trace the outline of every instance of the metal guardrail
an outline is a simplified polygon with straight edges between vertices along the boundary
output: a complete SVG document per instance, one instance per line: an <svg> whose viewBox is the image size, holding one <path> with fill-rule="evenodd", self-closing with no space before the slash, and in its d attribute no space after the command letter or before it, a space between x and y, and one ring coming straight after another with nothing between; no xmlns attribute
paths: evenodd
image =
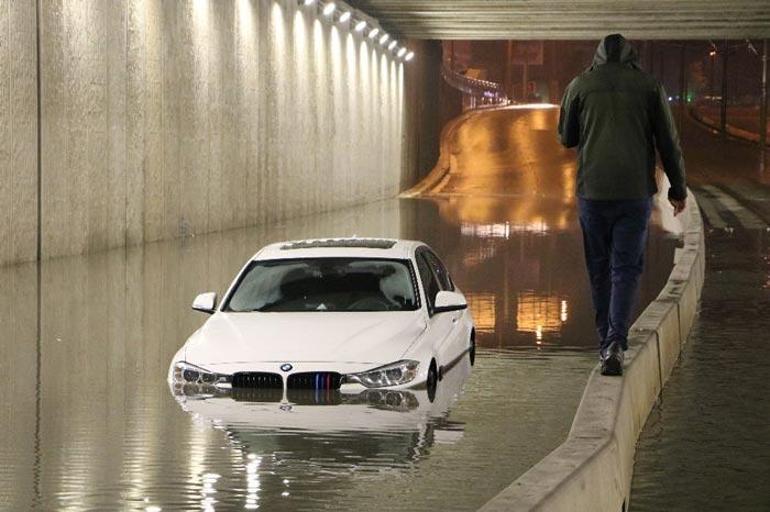
<svg viewBox="0 0 770 512"><path fill-rule="evenodd" d="M442 77L447 84L463 93L463 106L464 110L482 108L485 106L496 106L508 104L509 100L501 84L495 82L468 77L453 70L445 64L442 67Z"/></svg>

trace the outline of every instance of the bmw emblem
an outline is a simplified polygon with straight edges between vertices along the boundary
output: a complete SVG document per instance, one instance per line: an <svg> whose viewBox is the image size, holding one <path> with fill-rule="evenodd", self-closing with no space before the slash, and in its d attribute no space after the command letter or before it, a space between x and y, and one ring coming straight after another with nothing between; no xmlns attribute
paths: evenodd
<svg viewBox="0 0 770 512"><path fill-rule="evenodd" d="M292 371L293 367L292 365L288 363L285 363L280 366L281 371L286 372Z"/></svg>

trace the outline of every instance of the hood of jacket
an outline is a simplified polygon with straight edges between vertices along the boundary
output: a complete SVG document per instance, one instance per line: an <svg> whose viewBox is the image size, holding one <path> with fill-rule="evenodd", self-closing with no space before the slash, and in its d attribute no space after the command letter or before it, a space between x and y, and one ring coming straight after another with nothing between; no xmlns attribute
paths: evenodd
<svg viewBox="0 0 770 512"><path fill-rule="evenodd" d="M604 37L600 42L596 50L591 68L601 65L614 62L635 68L640 70L638 55L634 47L620 34L611 34Z"/></svg>

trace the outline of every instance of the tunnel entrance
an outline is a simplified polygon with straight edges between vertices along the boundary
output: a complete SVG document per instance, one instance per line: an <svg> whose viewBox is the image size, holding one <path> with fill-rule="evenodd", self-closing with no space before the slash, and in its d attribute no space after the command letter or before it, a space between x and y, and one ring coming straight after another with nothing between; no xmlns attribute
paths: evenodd
<svg viewBox="0 0 770 512"><path fill-rule="evenodd" d="M571 297L581 296L579 291L564 292L578 280L575 273L582 265L576 203L576 153L560 145L557 135L560 99L570 81L590 66L598 42L593 40L557 41L448 41L441 42L439 101L442 125L438 160L424 178L402 196L426 198L435 205L439 218L469 240L483 240L486 245L477 249L481 259L516 240L523 244L505 257L516 260L511 270L515 284L493 294L482 293L494 279L479 278L478 293L470 294L469 301L476 317L488 327L479 331L481 346L492 346L513 331L543 344L567 332L560 318L570 316ZM709 131L721 132L726 137L743 137L747 146L757 145L762 114L762 56L765 49L761 41L726 41L632 40L640 58L640 66L662 82L687 153ZM667 186L660 175L658 205L654 217L655 237L670 241L681 227L664 199ZM557 243L572 237L570 248L544 252L558 254L546 273L541 242ZM571 269L559 285L552 277L563 267ZM501 305L491 298L509 297L515 289L517 296ZM694 186L703 178L695 171L689 179ZM575 260L566 264L568 252ZM651 247L650 252L665 253Z"/></svg>
<svg viewBox="0 0 770 512"><path fill-rule="evenodd" d="M557 108L568 83L591 65L597 44L596 40L446 40L441 42L436 92L441 136L436 138L438 160L433 167L422 169L426 178L406 195L464 191L478 194L491 191L522 195L571 196L570 181L565 179L549 184L549 179L573 172L574 152L562 150L556 139ZM642 69L652 74L663 85L681 134L690 123L718 131L726 137L738 137L765 147L768 138L767 109L763 63L767 53L767 41L747 40L632 40ZM522 179L521 175L531 169L534 154L538 154L537 178Z"/></svg>

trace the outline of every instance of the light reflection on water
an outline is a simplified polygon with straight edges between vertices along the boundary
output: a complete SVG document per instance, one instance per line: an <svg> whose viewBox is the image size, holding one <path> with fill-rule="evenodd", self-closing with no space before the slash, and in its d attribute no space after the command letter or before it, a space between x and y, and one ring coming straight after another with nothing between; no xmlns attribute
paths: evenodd
<svg viewBox="0 0 770 512"><path fill-rule="evenodd" d="M595 356L591 310L574 211L574 155L554 146L555 111L519 111L513 114L493 113L457 133L468 149L455 160L464 172L451 173L446 194L428 201L385 201L270 226L232 231L92 255L0 269L0 387L0 510L28 510L317 510L321 508L409 510L465 510L477 508L557 446L566 434ZM165 378L171 356L205 318L189 309L192 298L203 290L223 291L243 262L262 246L282 239L353 235L422 239L435 248L468 298L479 331L476 367L470 373L466 361L447 374L433 403L420 390L404 396L383 395L277 398L240 393L203 397L170 394ZM654 297L670 272L674 243L655 226L648 247L648 271L642 283L642 304ZM657 226L671 223L657 214Z"/></svg>
<svg viewBox="0 0 770 512"><path fill-rule="evenodd" d="M442 220L435 202L393 200L296 221L271 228L241 230L78 257L49 260L41 264L39 289L35 264L0 268L0 323L5 338L0 345L0 384L4 390L0 410L0 509L190 510L226 510L258 507L262 510L316 510L333 502L335 506L398 510L469 509L480 505L558 445L567 432L594 357L593 351L575 352L568 347L594 348L589 307L582 273L577 230L542 235L515 231L505 239L461 234L459 226ZM354 234L365 236L396 236L426 240L443 256L460 287L467 292L480 329L477 365L468 377L457 367L439 386L443 394L432 404L414 393L419 406L396 412L370 397L327 405L289 404L222 397L178 402L164 382L170 357L205 317L190 311L190 300L201 290L223 290L244 260L266 243L283 239ZM673 243L658 236L650 239L652 269L670 268ZM566 347L564 353L517 351L508 349L534 347L539 324L543 345ZM519 320L519 296L534 309ZM645 285L647 299L659 285L652 276ZM569 313L562 319L563 303Z"/></svg>

